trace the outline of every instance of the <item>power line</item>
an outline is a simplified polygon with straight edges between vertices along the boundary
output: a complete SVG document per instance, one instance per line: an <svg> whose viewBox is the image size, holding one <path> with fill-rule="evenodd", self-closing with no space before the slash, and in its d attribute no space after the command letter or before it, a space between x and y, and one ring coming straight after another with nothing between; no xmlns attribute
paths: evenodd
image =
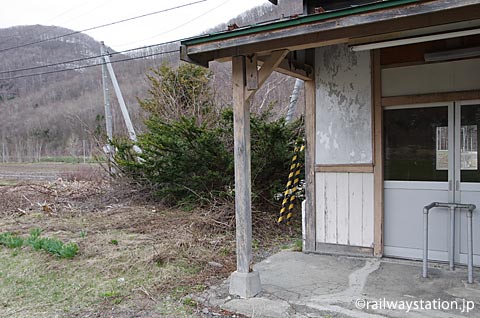
<svg viewBox="0 0 480 318"><path fill-rule="evenodd" d="M78 70L94 67L106 64L108 64L104 62L100 63L96 63L94 64L75 67L58 70L48 71L37 73L23 75L15 76L7 78L0 78L0 80L10 80L28 77L38 76L48 74L58 73L62 72ZM112 64L115 63L125 62L128 61L141 59L154 56L166 54L176 53L179 51L177 50L171 50L169 51L159 52L146 55L139 57L134 57L122 59L121 60L111 61Z"/></svg>
<svg viewBox="0 0 480 318"><path fill-rule="evenodd" d="M97 55L95 56L85 57L76 59L59 62L43 65L36 66L10 70L0 71L0 75L1 74L15 73L23 71L45 68L62 65L89 60L94 59L100 58L104 55ZM145 46L116 52L109 53L110 56L126 53L139 50L170 44L177 42L182 40L172 40L174 41L169 41L152 45Z"/></svg>
<svg viewBox="0 0 480 318"><path fill-rule="evenodd" d="M167 34L172 31L181 28L186 25L187 25L212 12L223 6L232 0L226 0L217 6L197 16L192 19L174 27L168 30L162 32L153 36L147 37L149 38L144 38L140 40L133 42L128 43L124 43L120 45L116 45L117 47L120 46L120 47L125 46L132 44L138 43L143 41L148 40Z"/></svg>
<svg viewBox="0 0 480 318"><path fill-rule="evenodd" d="M4 71L0 71L0 74L4 74L15 73L25 71L45 68L79 62L94 59L101 58L103 55L95 55L97 56L92 56L59 62L43 65L29 67ZM150 45L109 53L110 56L149 48L175 43L184 39L178 39L161 43ZM177 28L184 26L202 17L224 5L233 0L226 0L216 7L203 13L200 15L176 27ZM207 1L208 0L204 0L182 5L185 6L195 4L199 2ZM32 44L47 41L55 39L54 38L44 40L31 43ZM16 78L25 77L26 76L14 76L6 79L12 79ZM171 30L156 35L151 38L164 34L173 30L174 29L169 29ZM83 31L77 31L68 34L79 33ZM165 9L168 10L172 10L176 8ZM46 73L35 73L40 75ZM30 76L35 76L33 75L27 75ZM24 46L29 45L25 44Z"/></svg>
<svg viewBox="0 0 480 318"><path fill-rule="evenodd" d="M44 65L29 67L19 69L0 71L0 74L5 74L38 69L45 68L67 64L71 63L84 61L92 59L96 59L102 57L101 55L94 56L81 58L59 62ZM194 18L171 29L163 32L154 36L147 38L148 39L154 38L172 31L176 29L184 26L208 14L224 5L233 0L225 0L224 2L210 10L207 11ZM181 40L174 40L157 44L140 47L121 51L117 52L110 53L111 56L118 54L127 53L133 51L164 45L169 44L176 42ZM142 41L147 39L143 39Z"/></svg>
<svg viewBox="0 0 480 318"><path fill-rule="evenodd" d="M66 20L70 23L84 16L89 14L102 7L106 5L113 0L106 0L106 1L99 5L93 8L86 12L84 12L72 18L69 18ZM62 22L58 23L61 24L62 24Z"/></svg>
<svg viewBox="0 0 480 318"><path fill-rule="evenodd" d="M89 2L85 2L80 5L76 5L65 11L51 18L43 24L49 24L57 18L65 14L78 8L87 4ZM15 38L15 36L11 36L6 39L3 41L7 41ZM40 36L46 35L45 33L41 35ZM107 0L109 1L111 0Z"/></svg>
<svg viewBox="0 0 480 318"><path fill-rule="evenodd" d="M76 34L93 30L110 26L145 17L174 10L189 6L203 2L208 0L200 0L192 2L186 4L173 7L153 12L117 21L85 29L68 33L50 38L36 41L23 44L8 48L0 49L0 53L7 51L24 47L45 42Z"/></svg>
<svg viewBox="0 0 480 318"><path fill-rule="evenodd" d="M72 11L76 10L81 7L86 5L87 3L88 5L88 1L86 2L84 2L79 5L75 5L64 11L63 11L60 13L49 19L45 24L50 23L60 17ZM110 0L106 0L108 1Z"/></svg>

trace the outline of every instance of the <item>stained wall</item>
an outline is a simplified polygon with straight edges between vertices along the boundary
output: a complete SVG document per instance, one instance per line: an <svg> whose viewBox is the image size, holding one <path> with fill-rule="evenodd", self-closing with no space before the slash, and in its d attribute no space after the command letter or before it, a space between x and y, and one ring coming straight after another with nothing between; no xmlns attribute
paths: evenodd
<svg viewBox="0 0 480 318"><path fill-rule="evenodd" d="M316 134L315 161L317 168L324 165L335 166L362 164L371 164L373 156L372 135L372 108L371 65L370 52L353 52L345 45L334 45L316 49ZM363 247L373 247L374 216L373 197L374 182L372 173L328 172L315 172L316 191L316 243L323 243ZM323 244L317 244L317 248L320 252Z"/></svg>

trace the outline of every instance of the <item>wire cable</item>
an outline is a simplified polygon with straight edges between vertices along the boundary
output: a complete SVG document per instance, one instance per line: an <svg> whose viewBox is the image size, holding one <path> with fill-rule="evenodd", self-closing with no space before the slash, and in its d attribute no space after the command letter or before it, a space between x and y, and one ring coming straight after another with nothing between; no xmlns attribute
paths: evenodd
<svg viewBox="0 0 480 318"><path fill-rule="evenodd" d="M94 67L104 65L108 63L103 62L101 63L96 63L94 64L75 67L58 70L47 71L43 72L23 75L20 75L7 78L0 78L0 81L3 80L5 81L10 80L28 77L38 76L48 74L58 73L62 72L78 70ZM127 58L110 62L111 64L129 61L143 59L149 57L166 54L178 53L178 50L169 50L171 51L166 51L154 53L146 55L139 57L135 57Z"/></svg>
<svg viewBox="0 0 480 318"><path fill-rule="evenodd" d="M94 56L86 57L76 59L59 62L43 65L36 66L17 69L2 71L0 71L0 75L1 74L15 73L23 71L45 68L78 62L94 59L100 58L104 55L98 55ZM152 45L145 46L121 51L117 52L108 53L108 55L112 56L129 52L146 49L158 46L168 45L182 40L174 40Z"/></svg>
<svg viewBox="0 0 480 318"><path fill-rule="evenodd" d="M208 0L200 0L181 5L161 10L141 15L116 21L109 23L81 30L68 33L50 38L45 39L27 43L8 48L0 49L0 53L28 46L45 42L57 39L64 37L73 35L93 30L110 26L145 17L174 10L193 5L207 1Z"/></svg>
<svg viewBox="0 0 480 318"><path fill-rule="evenodd" d="M155 38L169 33L173 31L181 28L197 20L214 11L223 6L233 0L226 0L217 6L197 16L170 29L162 32L158 34L133 42L120 44L121 45L116 45L116 47L120 47L138 43L148 40L154 39Z"/></svg>
<svg viewBox="0 0 480 318"><path fill-rule="evenodd" d="M102 55L98 55L96 56L86 57L70 60L43 65L36 66L17 69L12 70L0 71L0 74L6 74L38 69L56 66L72 63L84 61L92 59L96 59L102 57ZM225 0L224 2L210 10L206 11L198 16L171 29L142 40L125 44L123 45L128 45L157 37L163 35L176 29L184 26L214 11L223 6L233 0ZM169 44L176 42L181 40L173 40L157 44L151 45L110 53L111 56L118 54L127 53L133 51Z"/></svg>
<svg viewBox="0 0 480 318"><path fill-rule="evenodd" d="M29 67L17 69L10 70L0 71L0 74L5 74L16 73L24 71L46 68L56 66L95 59L103 57L101 55L94 56L86 57L75 59L43 65ZM182 39L176 39L178 40L173 40L151 45L143 46L131 49L124 50L116 52L109 53L110 56L131 52L150 48L170 44L184 40ZM182 27L202 17L224 5L233 0L227 0L210 10L176 27ZM149 38L147 39L153 38L171 31L172 29L167 31ZM276 21L275 19L271 21ZM77 32L82 32L81 30ZM136 42L132 42L131 44Z"/></svg>
<svg viewBox="0 0 480 318"><path fill-rule="evenodd" d="M68 23L72 23L73 21L77 20L82 17L91 13L106 5L113 0L108 0L93 8L86 12L84 12L72 18L69 18L65 21L68 21ZM60 25L64 23L63 21L59 23Z"/></svg>

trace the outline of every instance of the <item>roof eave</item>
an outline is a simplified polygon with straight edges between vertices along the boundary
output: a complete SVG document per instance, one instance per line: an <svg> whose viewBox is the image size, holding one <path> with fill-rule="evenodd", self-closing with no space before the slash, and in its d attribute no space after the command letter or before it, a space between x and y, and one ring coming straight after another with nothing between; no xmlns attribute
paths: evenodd
<svg viewBox="0 0 480 318"><path fill-rule="evenodd" d="M281 21L217 34L197 37L182 41L183 57L191 61L200 61L203 66L211 60L229 57L240 54L246 54L268 49L277 49L288 47L296 49L314 47L323 44L344 42L354 37L406 30L410 28L424 27L437 23L434 19L418 19L421 15L441 13L437 20L447 23L451 23L464 20L466 15L470 15L472 19L480 17L480 3L476 0L443 0L433 1L399 0L362 6L354 9L335 11L331 15L325 14L307 16L292 20ZM369 34L360 34L371 24L388 24L390 29L370 27ZM445 11L461 11L462 15L458 13L442 16ZM395 23L400 20L413 22L405 23ZM476 6L476 10L472 10L471 6Z"/></svg>
<svg viewBox="0 0 480 318"><path fill-rule="evenodd" d="M402 5L420 2L422 0L389 0L384 2L368 4L352 8L304 16L261 24L248 26L228 31L223 31L212 34L206 34L183 40L181 44L187 46L237 37L245 35L249 35L261 32L272 31L293 26L298 26L311 23L358 14L389 8Z"/></svg>

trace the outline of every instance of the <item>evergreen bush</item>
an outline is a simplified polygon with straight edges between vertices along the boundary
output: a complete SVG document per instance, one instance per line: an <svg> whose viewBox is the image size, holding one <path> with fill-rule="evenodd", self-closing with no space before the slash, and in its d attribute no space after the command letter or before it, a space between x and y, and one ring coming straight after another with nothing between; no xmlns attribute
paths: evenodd
<svg viewBox="0 0 480 318"><path fill-rule="evenodd" d="M151 98L140 102L141 107L151 115L145 120L146 132L138 136L137 146L143 151L140 155L132 150L132 143L124 139L117 139L113 143L116 149L115 160L120 171L149 187L167 204L175 205L184 203L207 204L218 198L233 198L234 190L233 125L233 111L227 108L220 112L214 111L213 103L214 97L208 85L209 75L207 70L190 65L175 70L164 67L149 76L151 87ZM255 203L260 204L272 201L273 194L283 190L287 179L290 160L293 153L294 144L299 135L302 125L300 121L288 124L283 120L271 120L269 111L259 115L251 114L252 194ZM168 115L165 111L173 106L165 107L167 96L177 96L181 105L180 113ZM204 106L196 106L188 109L188 104L196 101ZM186 76L188 72L193 72L194 76ZM200 112L202 120L197 116Z"/></svg>

